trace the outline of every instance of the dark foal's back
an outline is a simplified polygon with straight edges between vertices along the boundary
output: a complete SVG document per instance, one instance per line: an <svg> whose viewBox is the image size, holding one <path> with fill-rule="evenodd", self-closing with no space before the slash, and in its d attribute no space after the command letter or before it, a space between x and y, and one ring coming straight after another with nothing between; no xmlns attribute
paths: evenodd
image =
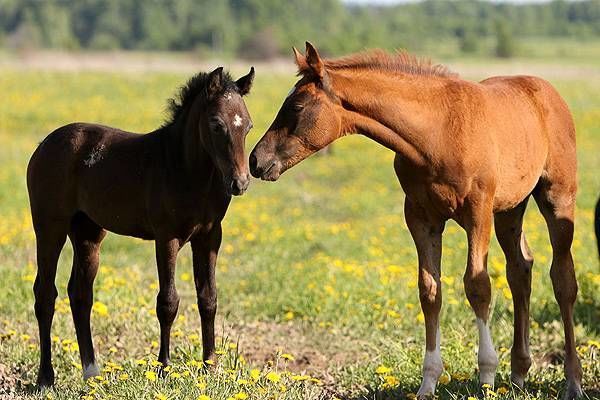
<svg viewBox="0 0 600 400"><path fill-rule="evenodd" d="M231 198L225 188L223 177L210 158L198 159L193 168L186 168L183 158L177 155L178 135L165 128L143 135L126 132L113 128L95 124L75 123L61 127L48 136L40 145L32 157L29 167L29 172L30 192L33 220L37 219L39 214L50 215L58 219L70 218L76 212L84 213L99 226L114 233L146 239L154 239L158 235L169 233L188 238L196 230L222 219Z"/></svg>
<svg viewBox="0 0 600 400"><path fill-rule="evenodd" d="M85 379L98 374L91 336L90 315L93 298L93 282L98 269L100 244L108 231L155 241L160 290L157 297L157 314L161 329L159 361L166 365L169 361L170 328L177 312L179 301L174 279L177 253L185 243L190 242L192 246L195 281L202 327L204 358L214 358L214 321L216 310L215 264L221 238L221 224L232 195L241 195L249 184L249 173L244 148L246 134L251 127L251 120L242 97L249 92L255 70L235 82L219 68L209 74L198 74L183 87L177 99L171 101L171 120L151 133L140 135L97 124L75 123L59 128L42 141L32 156L27 171L27 179L33 223L36 235L38 272L34 285L35 310L39 325L41 354L38 384L47 387L55 382L51 360L50 331L57 292L54 282L59 254L68 235L74 250L73 267L68 289Z"/></svg>

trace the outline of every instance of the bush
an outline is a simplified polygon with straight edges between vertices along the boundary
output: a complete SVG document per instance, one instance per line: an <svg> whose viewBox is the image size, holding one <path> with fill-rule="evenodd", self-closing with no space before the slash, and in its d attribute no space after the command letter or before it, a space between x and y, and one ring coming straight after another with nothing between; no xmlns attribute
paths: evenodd
<svg viewBox="0 0 600 400"><path fill-rule="evenodd" d="M512 34L511 30L509 26L505 21L501 20L496 23L496 48L495 53L497 57L504 58L509 58L514 56L515 50L514 40Z"/></svg>

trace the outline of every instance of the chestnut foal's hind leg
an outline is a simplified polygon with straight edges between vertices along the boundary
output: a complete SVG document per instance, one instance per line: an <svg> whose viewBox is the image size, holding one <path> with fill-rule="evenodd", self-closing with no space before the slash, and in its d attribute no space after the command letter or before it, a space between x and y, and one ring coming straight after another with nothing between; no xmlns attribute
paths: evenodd
<svg viewBox="0 0 600 400"><path fill-rule="evenodd" d="M156 312L160 325L160 348L158 361L162 363L163 367L169 365L170 351L169 353L171 327L177 313L179 304L179 297L176 289L175 282L176 259L180 246L179 241L175 239L167 240L160 240L156 239L156 252L159 281L159 291L157 298Z"/></svg>
<svg viewBox="0 0 600 400"><path fill-rule="evenodd" d="M421 306L425 317L426 339L426 350L423 363L423 374L422 383L417 395L420 399L434 393L439 378L443 370L443 365L440 350L440 342L439 315L442 302L441 283L440 279L441 269L442 233L444 229L445 221L427 214L419 205L414 204L407 198L405 202L405 218L417 249L419 266L419 290Z"/></svg>
<svg viewBox="0 0 600 400"><path fill-rule="evenodd" d="M215 276L216 260L222 237L221 226L217 224L208 235L198 235L192 239L193 263L195 284L196 288L198 307L201 320L203 351L203 359L206 360L215 358L215 343L214 324L217 306L217 292Z"/></svg>
<svg viewBox="0 0 600 400"><path fill-rule="evenodd" d="M491 337L488 325L489 310L491 299L491 287L490 280L487 270L487 258L490 239L493 214L491 201L485 198L481 198L469 205L465 217L461 219L461 223L466 231L468 240L468 256L467 267L463 279L466 295L469 302L476 315L476 321L479 334L479 341L478 360L480 384L483 385L487 384L493 387L498 360Z"/></svg>
<svg viewBox="0 0 600 400"><path fill-rule="evenodd" d="M550 271L555 297L559 306L564 328L565 340L565 373L567 381L567 388L563 399L573 399L582 395L581 385L582 369L576 351L574 332L573 309L578 290L571 250L574 231L575 183L570 185L557 182L542 182L534 192L534 196L539 208L545 219L548 227L551 244L553 251L553 257Z"/></svg>
<svg viewBox="0 0 600 400"><path fill-rule="evenodd" d="M92 221L84 213L77 213L72 221L69 236L74 249L73 266L68 286L69 299L79 347L84 380L99 375L100 371L96 365L90 324L90 316L93 300L93 284L98 269L100 244L107 232Z"/></svg>
<svg viewBox="0 0 600 400"><path fill-rule="evenodd" d="M526 375L531 365L529 346L529 311L533 257L525 239L525 235L522 231L523 216L527 205L527 198L515 208L495 215L495 229L497 238L506 258L506 267L507 279L512 293L514 312L514 336L511 354L511 379L518 387L523 388Z"/></svg>
<svg viewBox="0 0 600 400"><path fill-rule="evenodd" d="M57 296L57 290L55 284L55 279L58 259L67 236L68 220L47 218L42 221L34 216L34 225L36 237L37 257L38 270L33 289L35 297L35 314L38 322L40 345L40 364L37 382L40 388L48 387L54 385L54 372L51 359L51 328L55 307L55 300Z"/></svg>

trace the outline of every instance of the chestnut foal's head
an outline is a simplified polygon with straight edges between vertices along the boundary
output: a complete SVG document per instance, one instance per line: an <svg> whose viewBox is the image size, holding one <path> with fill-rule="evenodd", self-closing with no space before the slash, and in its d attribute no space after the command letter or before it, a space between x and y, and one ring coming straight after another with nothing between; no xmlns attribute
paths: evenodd
<svg viewBox="0 0 600 400"><path fill-rule="evenodd" d="M205 112L200 116L199 123L202 145L211 157L214 163L221 173L223 178L226 191L230 195L242 195L249 185L250 178L247 159L245 152L245 139L248 132L252 127L252 121L242 96L249 93L254 77L254 68L246 75L234 82L230 80L229 75L224 73L221 66L209 74L206 88L207 100Z"/></svg>
<svg viewBox="0 0 600 400"><path fill-rule="evenodd" d="M285 171L317 151L325 147L341 135L342 125L340 102L332 92L329 83L329 79L322 60L314 46L307 41L306 46L306 56L300 53L294 48L295 61L298 66L301 78L294 86L285 100L271 126L254 148L250 156L250 169L253 176L265 180L275 181Z"/></svg>

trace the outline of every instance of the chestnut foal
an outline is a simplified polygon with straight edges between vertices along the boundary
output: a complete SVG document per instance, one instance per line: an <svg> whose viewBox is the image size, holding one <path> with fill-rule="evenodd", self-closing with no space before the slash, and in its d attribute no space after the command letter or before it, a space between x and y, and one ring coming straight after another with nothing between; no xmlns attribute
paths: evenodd
<svg viewBox="0 0 600 400"><path fill-rule="evenodd" d="M215 356L214 324L217 302L215 275L216 258L221 241L221 223L233 195L242 195L249 184L248 166L244 150L245 138L252 125L243 97L251 88L255 70L234 82L221 67L208 74L202 73L195 76L182 88L178 98L171 101L171 117L168 123L151 133L139 135L100 125L76 123L61 127L46 137L33 154L28 166L27 179L33 222L36 236L38 271L34 286L36 316L38 320L41 352L38 382L40 387L51 386L55 380L52 366L50 333L57 293L54 283L58 257L68 235L74 250L73 266L68 291L85 379L98 374L91 335L90 314L93 301L93 282L98 268L100 245L108 230L116 233L155 241L160 289L157 298L156 310L160 325L160 351L158 359L164 366L169 363L170 330L178 309L179 299L175 286L176 257L183 244L191 242L193 254L193 268L201 322L204 360Z"/></svg>
<svg viewBox="0 0 600 400"><path fill-rule="evenodd" d="M513 382L522 388L531 361L529 351L529 307L533 259L522 231L523 214L529 197L533 195L547 223L553 250L553 259L550 274L563 321L566 342L565 369L567 384L564 398L571 399L581 394L581 367L576 353L573 329L573 307L578 291L570 249L573 238L576 178L575 128L568 107L553 87L542 79L524 76L490 78L478 83L462 80L442 66L434 66L403 52L391 54L376 50L324 61L311 44L307 43L305 56L294 49L300 79L285 100L272 124L250 155L250 170L255 177L274 181L285 171L338 138L355 132L365 135L396 152L394 168L405 194L405 218L417 248L419 264L419 293L425 318L426 342L422 384L417 394L422 397L433 393L443 368L440 350L439 316L442 300L440 274L442 235L446 220L453 219L466 230L468 242L468 257L464 281L466 295L475 313L479 336L478 364L481 384L493 385L498 360L488 328L491 288L487 267L487 257L493 220L497 236L507 260L507 276L514 302L514 343L511 356Z"/></svg>

